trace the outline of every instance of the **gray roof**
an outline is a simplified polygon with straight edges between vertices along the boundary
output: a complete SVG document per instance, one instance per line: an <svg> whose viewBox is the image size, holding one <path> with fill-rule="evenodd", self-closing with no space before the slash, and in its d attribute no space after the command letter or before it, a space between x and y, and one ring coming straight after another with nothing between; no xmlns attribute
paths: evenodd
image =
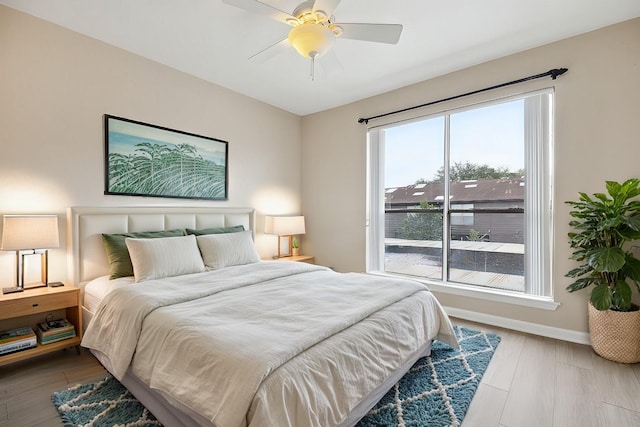
<svg viewBox="0 0 640 427"><path fill-rule="evenodd" d="M519 201L524 201L524 178L501 178L503 179L479 180L471 180L452 183L450 187L451 203L465 203ZM404 187L393 187L385 189L385 204L416 205L425 200L432 204L438 204L444 200L443 183L432 183L430 184L417 184Z"/></svg>

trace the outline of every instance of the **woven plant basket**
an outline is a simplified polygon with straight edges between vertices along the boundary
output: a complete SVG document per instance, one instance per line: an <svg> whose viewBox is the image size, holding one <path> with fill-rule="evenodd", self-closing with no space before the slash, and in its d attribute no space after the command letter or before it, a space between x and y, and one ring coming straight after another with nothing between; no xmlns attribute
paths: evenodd
<svg viewBox="0 0 640 427"><path fill-rule="evenodd" d="M621 363L635 363L640 362L640 311L635 307L637 311L619 312L610 310L602 311L597 310L590 301L588 304L589 316L589 326L591 345L595 352L602 357L609 360Z"/></svg>

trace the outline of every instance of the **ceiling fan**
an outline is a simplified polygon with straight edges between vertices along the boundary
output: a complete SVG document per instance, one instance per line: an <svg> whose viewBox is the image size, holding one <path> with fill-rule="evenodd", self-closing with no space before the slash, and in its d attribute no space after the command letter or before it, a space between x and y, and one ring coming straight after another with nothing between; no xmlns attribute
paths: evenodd
<svg viewBox="0 0 640 427"><path fill-rule="evenodd" d="M251 56L250 60L263 61L277 54L291 46L301 55L312 60L311 75L314 79L314 67L316 58L325 57L334 67L338 66L336 57L331 57L332 48L337 38L342 38L390 44L397 44L402 31L402 25L397 24L355 23L336 23L333 14L334 9L340 4L341 0L308 0L301 3L290 14L256 0L223 0L224 3L264 16L293 27L289 32L288 37Z"/></svg>

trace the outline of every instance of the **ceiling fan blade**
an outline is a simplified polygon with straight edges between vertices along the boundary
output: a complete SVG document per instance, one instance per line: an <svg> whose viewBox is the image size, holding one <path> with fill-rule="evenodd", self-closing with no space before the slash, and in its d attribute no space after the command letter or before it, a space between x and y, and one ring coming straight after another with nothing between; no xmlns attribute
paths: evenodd
<svg viewBox="0 0 640 427"><path fill-rule="evenodd" d="M276 43L249 57L249 61L256 63L262 63L274 57L288 49L291 46L286 38Z"/></svg>
<svg viewBox="0 0 640 427"><path fill-rule="evenodd" d="M289 14L259 1L255 0L223 0L224 3L228 4L253 13L290 25L295 21L297 24L297 19Z"/></svg>
<svg viewBox="0 0 640 427"><path fill-rule="evenodd" d="M341 1L342 0L316 0L313 6L313 10L314 12L319 10L324 12L330 18L333 13L333 11L337 8Z"/></svg>
<svg viewBox="0 0 640 427"><path fill-rule="evenodd" d="M341 28L342 32L339 37L343 38L391 44L396 44L399 40L403 27L399 24L381 24L359 23L339 23L334 25Z"/></svg>

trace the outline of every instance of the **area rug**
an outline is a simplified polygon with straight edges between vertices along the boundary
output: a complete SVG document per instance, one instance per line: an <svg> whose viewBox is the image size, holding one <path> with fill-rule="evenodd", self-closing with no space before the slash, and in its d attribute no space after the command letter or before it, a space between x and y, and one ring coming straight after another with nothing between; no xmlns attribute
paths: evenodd
<svg viewBox="0 0 640 427"><path fill-rule="evenodd" d="M481 379L500 340L496 335L460 327L455 328L461 349L457 350L439 341L434 342L431 356L422 358L409 371L358 424L357 427L455 427L460 426ZM92 426L99 427L129 426L134 427L161 427L160 423L113 377L109 376L103 380L94 384L80 385L53 394L52 399L66 427Z"/></svg>
<svg viewBox="0 0 640 427"><path fill-rule="evenodd" d="M457 350L438 340L433 343L431 356L419 359L410 370L376 405L355 427L456 427L460 426L483 375L500 341L497 335L456 326L456 333L461 349Z"/></svg>
<svg viewBox="0 0 640 427"><path fill-rule="evenodd" d="M133 427L163 427L156 419L132 394L113 377L109 376L96 383L76 386L63 391L55 392L52 396L52 400L58 411L65 427L78 427L82 426L103 427L128 426Z"/></svg>

